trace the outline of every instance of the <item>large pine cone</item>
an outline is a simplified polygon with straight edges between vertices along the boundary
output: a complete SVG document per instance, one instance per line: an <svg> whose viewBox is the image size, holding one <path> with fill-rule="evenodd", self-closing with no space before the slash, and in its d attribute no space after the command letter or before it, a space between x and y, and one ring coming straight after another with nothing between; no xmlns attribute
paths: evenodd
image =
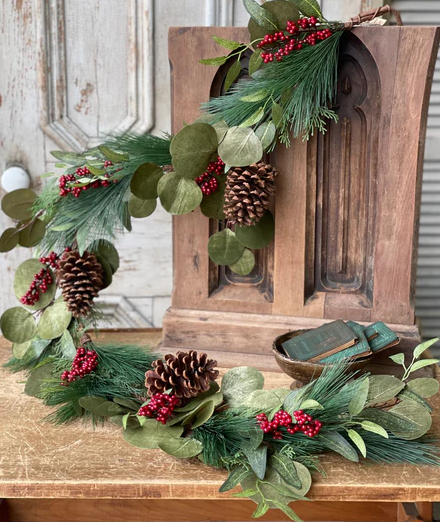
<svg viewBox="0 0 440 522"><path fill-rule="evenodd" d="M269 207L270 202L270 198L275 192L274 180L278 173L274 167L261 161L253 164L247 167L235 167L230 169L227 176L225 194L224 213L226 217L232 224L245 225L247 226L256 224L261 218Z"/></svg>
<svg viewBox="0 0 440 522"><path fill-rule="evenodd" d="M64 300L68 307L74 317L83 317L87 315L93 303L93 299L98 296L98 292L103 286L103 269L96 256L88 252L86 252L81 256L78 250L64 252L60 258L56 272L57 285L61 288Z"/></svg>
<svg viewBox="0 0 440 522"><path fill-rule="evenodd" d="M210 381L215 381L219 375L219 371L215 369L217 361L208 359L207 353L201 353L199 356L195 350L187 352L177 352L176 356L169 354L164 356L164 361L160 359L154 361L152 365L154 369L146 372L146 380L145 384L149 396L172 389L175 395L184 401L210 389Z"/></svg>

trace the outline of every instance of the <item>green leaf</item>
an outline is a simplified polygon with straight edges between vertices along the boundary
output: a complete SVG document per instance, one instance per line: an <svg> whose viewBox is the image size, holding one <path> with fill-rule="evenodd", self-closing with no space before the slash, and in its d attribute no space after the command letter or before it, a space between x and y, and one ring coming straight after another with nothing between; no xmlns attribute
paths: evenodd
<svg viewBox="0 0 440 522"><path fill-rule="evenodd" d="M35 219L19 233L19 245L28 248L32 247L36 245L44 238L46 230L46 225L39 219Z"/></svg>
<svg viewBox="0 0 440 522"><path fill-rule="evenodd" d="M402 365L404 365L405 359L405 357L403 353L399 353L389 357L391 360L397 364Z"/></svg>
<svg viewBox="0 0 440 522"><path fill-rule="evenodd" d="M315 16L319 19L323 19L323 17L319 4L316 0L289 0L292 1L303 15L307 17Z"/></svg>
<svg viewBox="0 0 440 522"><path fill-rule="evenodd" d="M406 400L401 402L389 410L389 412L405 420L408 420L416 425L416 430L406 431L397 431L393 430L393 433L398 437L407 440L413 440L421 437L431 428L432 420L430 413L422 406L416 402L410 400Z"/></svg>
<svg viewBox="0 0 440 522"><path fill-rule="evenodd" d="M70 333L67 329L62 335L60 339L60 343L61 351L64 357L68 359L73 359L76 355L77 350L74 342Z"/></svg>
<svg viewBox="0 0 440 522"><path fill-rule="evenodd" d="M324 409L322 405L316 401L311 399L307 399L301 404L300 409L304 409L303 410L307 409L311 410L315 409L320 410Z"/></svg>
<svg viewBox="0 0 440 522"><path fill-rule="evenodd" d="M274 122L276 128L278 128L282 120L283 114L283 109L278 103L274 102L272 106L272 116L273 124Z"/></svg>
<svg viewBox="0 0 440 522"><path fill-rule="evenodd" d="M202 452L203 448L203 444L197 440L190 438L168 438L163 441L159 440L158 445L161 450L174 457L179 458L191 458L196 456Z"/></svg>
<svg viewBox="0 0 440 522"><path fill-rule="evenodd" d="M100 258L104 258L109 264L113 273L117 271L119 267L120 261L119 255L117 250L113 244L106 240L100 240L98 246L94 251Z"/></svg>
<svg viewBox="0 0 440 522"><path fill-rule="evenodd" d="M264 150L267 150L271 146L276 135L276 129L275 124L271 121L266 121L261 124L255 131L256 135L260 140L262 144Z"/></svg>
<svg viewBox="0 0 440 522"><path fill-rule="evenodd" d="M217 36L213 35L212 38L216 43L223 47L227 49L232 50L238 49L238 48L243 46L244 45L239 42L221 38Z"/></svg>
<svg viewBox="0 0 440 522"><path fill-rule="evenodd" d="M143 426L136 428L127 428L123 434L125 440L132 445L142 449L155 449L159 447L159 442L163 443L169 439L177 439L183 434L183 427L177 426L171 426L163 425L159 422L153 419L146 419L146 420Z"/></svg>
<svg viewBox="0 0 440 522"><path fill-rule="evenodd" d="M34 279L35 275L43 268L47 267L36 259L29 259L21 264L15 272L13 285L15 294L18 300L25 295ZM56 292L56 284L53 272L49 268L48 270L52 277L52 283L47 286L47 290L44 294L40 292L39 301L34 305L30 306L26 306L27 309L32 310L39 310L48 306L52 301Z"/></svg>
<svg viewBox="0 0 440 522"><path fill-rule="evenodd" d="M366 458L366 446L364 441L362 437L355 430L349 429L347 431L349 437L359 450L364 458Z"/></svg>
<svg viewBox="0 0 440 522"><path fill-rule="evenodd" d="M211 125L216 131L219 145L222 142L229 128L228 124L223 120L221 120ZM225 175L227 173L226 169L225 171ZM221 179L221 176L218 178Z"/></svg>
<svg viewBox="0 0 440 522"><path fill-rule="evenodd" d="M244 466L240 465L235 467L226 480L222 485L219 490L221 493L232 490L235 487L243 480L245 476L251 472Z"/></svg>
<svg viewBox="0 0 440 522"><path fill-rule="evenodd" d="M283 454L275 453L270 459L269 464L282 478L287 484L292 486L298 489L300 489L302 485L295 466L293 462L290 458Z"/></svg>
<svg viewBox="0 0 440 522"><path fill-rule="evenodd" d="M19 235L16 228L9 228L4 231L0 238L0 253L4 253L12 250L18 245Z"/></svg>
<svg viewBox="0 0 440 522"><path fill-rule="evenodd" d="M97 254L96 256L99 263L101 264L103 272L103 284L102 289L104 289L110 286L112 282L113 276L113 271L111 266L107 259Z"/></svg>
<svg viewBox="0 0 440 522"><path fill-rule="evenodd" d="M79 399L79 405L87 411L92 413L97 416L108 417L119 415L123 413L124 411L119 405L113 402L100 397L83 397Z"/></svg>
<svg viewBox="0 0 440 522"><path fill-rule="evenodd" d="M283 409L292 415L294 411L298 410L300 405L303 401L306 394L313 386L314 382L312 382L300 388L298 388L290 392L286 397L283 403Z"/></svg>
<svg viewBox="0 0 440 522"><path fill-rule="evenodd" d="M228 166L246 166L259 161L263 154L263 148L261 142L253 130L247 127L239 127L235 126L230 128L227 132L222 142L219 146L218 151L220 157Z"/></svg>
<svg viewBox="0 0 440 522"><path fill-rule="evenodd" d="M226 76L224 84L224 92L228 91L231 86L237 78L239 75L241 71L241 65L240 61L235 61L229 69Z"/></svg>
<svg viewBox="0 0 440 522"><path fill-rule="evenodd" d="M226 265L230 265L238 261L244 253L244 246L238 242L235 233L227 228L214 234L209 238L208 245L208 252L211 259L214 263L222 266Z"/></svg>
<svg viewBox="0 0 440 522"><path fill-rule="evenodd" d="M188 403L181 407L175 409L175 412L180 413L184 413L192 411L209 397L210 397L220 390L220 388L217 382L211 380L209 390L198 395L189 401Z"/></svg>
<svg viewBox="0 0 440 522"><path fill-rule="evenodd" d="M70 165L79 166L84 165L85 161L84 157L80 154L72 152L62 151L51 151L51 155L57 159Z"/></svg>
<svg viewBox="0 0 440 522"><path fill-rule="evenodd" d="M19 360L23 359L31 344L32 340L31 339L22 343L13 343L12 348L12 352L14 357Z"/></svg>
<svg viewBox="0 0 440 522"><path fill-rule="evenodd" d="M89 164L91 163L87 163L86 166L93 175L99 177L103 176L106 172L106 170L102 168L94 167L96 166Z"/></svg>
<svg viewBox="0 0 440 522"><path fill-rule="evenodd" d="M251 516L253 517L251 518L259 518L263 516L269 509L269 505L264 501L260 503L259 503L256 509Z"/></svg>
<svg viewBox="0 0 440 522"><path fill-rule="evenodd" d="M61 336L68 327L72 318L72 313L67 308L66 303L62 300L57 300L53 305L46 308L40 319L37 327L37 331L40 337L44 339L53 339Z"/></svg>
<svg viewBox="0 0 440 522"><path fill-rule="evenodd" d="M258 50L254 51L250 58L249 63L248 69L249 71L249 75L252 76L259 68L263 63L263 59L261 56L261 50L257 49Z"/></svg>
<svg viewBox="0 0 440 522"><path fill-rule="evenodd" d="M247 226L236 226L235 232L236 238L242 245L251 249L260 249L269 245L273 239L275 234L275 226L273 216L270 211L266 211L262 218L255 225Z"/></svg>
<svg viewBox="0 0 440 522"><path fill-rule="evenodd" d="M378 424L387 430L392 432L397 431L408 431L415 432L417 429L416 423L393 414L388 411L384 411L373 408L369 408L363 410L359 416L359 418L374 422Z"/></svg>
<svg viewBox="0 0 440 522"><path fill-rule="evenodd" d="M255 265L255 256L250 250L245 248L242 255L238 261L229 266L230 270L239 275L245 276L251 273Z"/></svg>
<svg viewBox="0 0 440 522"><path fill-rule="evenodd" d="M149 216L156 210L157 204L157 199L152 199L144 200L139 198L132 194L131 195L128 204L130 215L134 218L144 218Z"/></svg>
<svg viewBox="0 0 440 522"><path fill-rule="evenodd" d="M163 176L159 182L158 187L159 198L164 209L170 213L176 215L182 215L190 212L199 206L203 198L203 195L199 186L192 180L184 178L179 174L174 172Z"/></svg>
<svg viewBox="0 0 440 522"><path fill-rule="evenodd" d="M170 150L173 166L180 176L193 180L198 176L205 171L213 155L217 151L218 143L217 134L215 130L211 125L204 123L196 123L186 126L177 133L171 141ZM171 175L166 174L165 179Z"/></svg>
<svg viewBox="0 0 440 522"><path fill-rule="evenodd" d="M275 413L280 410L284 400L285 396L280 395L276 393L276 390L267 390L259 389L251 392L243 402L242 405L263 412L267 414L269 418L272 418ZM288 395L289 391L288 389L286 395Z"/></svg>
<svg viewBox="0 0 440 522"><path fill-rule="evenodd" d="M267 10L263 8L254 0L243 0L244 6L247 11L254 21L260 26L271 31L277 30L278 28L277 20L273 14Z"/></svg>
<svg viewBox="0 0 440 522"><path fill-rule="evenodd" d="M204 59L199 60L199 64L200 63L204 65L214 66L218 66L222 65L227 62L228 57L226 56L222 56L220 57L219 57Z"/></svg>
<svg viewBox="0 0 440 522"><path fill-rule="evenodd" d="M264 100L266 100L269 95L269 91L265 89L261 89L251 94L247 95L246 95L240 98L240 101L252 103L252 102L256 102Z"/></svg>
<svg viewBox="0 0 440 522"><path fill-rule="evenodd" d="M263 107L260 107L248 118L243 122L240 125L240 127L249 127L254 125L258 123L263 117L265 112Z"/></svg>
<svg viewBox="0 0 440 522"><path fill-rule="evenodd" d="M325 446L333 451L340 454L344 457L351 461L358 462L359 458L357 453L351 445L346 441L342 435L337 432L331 432L319 436L320 442Z"/></svg>
<svg viewBox="0 0 440 522"><path fill-rule="evenodd" d="M287 20L296 21L299 19L299 12L293 3L280 0L274 0L272 1L264 2L261 7L267 10L275 17L277 26L281 29L285 29L287 25ZM248 29L250 34L250 41L253 42L258 39L262 39L267 33L273 33L276 29L269 30L264 28L251 18L248 25Z"/></svg>
<svg viewBox="0 0 440 522"><path fill-rule="evenodd" d="M14 343L12 348L14 356L19 359L23 359L25 361L32 361L40 357L43 352L51 342L51 340L40 339L37 335L30 340L24 343L18 344Z"/></svg>
<svg viewBox="0 0 440 522"><path fill-rule="evenodd" d="M223 210L226 180L226 175L221 175L216 178L218 182L218 190L208 196L203 197L203 199L200 205L200 208L204 216L214 219L222 220L225 218Z"/></svg>
<svg viewBox="0 0 440 522"><path fill-rule="evenodd" d="M290 508L287 504L283 504L283 503L276 500L271 500L271 504L272 504L279 509L285 514L292 520L295 522L303 522L301 518L294 512L292 508Z"/></svg>
<svg viewBox="0 0 440 522"><path fill-rule="evenodd" d="M53 372L55 369L53 362L48 362L39 366L31 372L25 384L24 393L29 396L38 397L41 392L45 381L53 379Z"/></svg>
<svg viewBox="0 0 440 522"><path fill-rule="evenodd" d="M245 366L236 367L226 372L222 380L221 387L224 397L226 403L232 408L240 406L246 399L249 394L256 390L262 390L264 385L264 378L260 371L254 368Z"/></svg>
<svg viewBox="0 0 440 522"><path fill-rule="evenodd" d="M405 384L395 377L386 375L374 375L369 377L369 388L367 400L367 406L380 403L385 402L393 398L404 388Z"/></svg>
<svg viewBox="0 0 440 522"><path fill-rule="evenodd" d="M440 361L439 359L421 359L423 360L416 361L412 366L409 373L411 373L420 369L427 366L439 363Z"/></svg>
<svg viewBox="0 0 440 522"><path fill-rule="evenodd" d="M35 321L31 313L21 307L14 307L5 311L1 317L0 322L0 328L4 337L11 342L21 344L33 338L37 331Z"/></svg>
<svg viewBox="0 0 440 522"><path fill-rule="evenodd" d="M130 417L130 413L128 413L122 416L122 426L125 431L127 429L127 425Z"/></svg>
<svg viewBox="0 0 440 522"><path fill-rule="evenodd" d="M258 494L258 491L255 489L249 488L240 492L234 493L233 496L235 498L247 498L252 496Z"/></svg>
<svg viewBox="0 0 440 522"><path fill-rule="evenodd" d="M397 397L401 400L412 400L416 402L426 409L430 414L433 410L426 400L425 401L422 397L415 393L405 388L401 391Z"/></svg>
<svg viewBox="0 0 440 522"><path fill-rule="evenodd" d="M432 346L437 342L439 341L439 338L435 338L430 340L423 342L414 348L413 355L415 359L418 359L423 352Z"/></svg>
<svg viewBox="0 0 440 522"><path fill-rule="evenodd" d="M158 183L164 174L162 168L153 163L145 163L136 169L130 183L130 189L133 195L142 200L148 200L157 198L158 194L157 189Z"/></svg>
<svg viewBox="0 0 440 522"><path fill-rule="evenodd" d="M418 394L420 397L425 398L430 397L438 393L440 385L437 379L431 378L417 378L407 383L407 388L411 391Z"/></svg>
<svg viewBox="0 0 440 522"><path fill-rule="evenodd" d="M140 408L140 403L135 401L136 400L122 398L118 397L114 397L113 400L116 403L135 412L137 412Z"/></svg>
<svg viewBox="0 0 440 522"><path fill-rule="evenodd" d="M355 395L354 395L349 404L349 413L353 416L358 415L362 411L365 406L367 400L369 389L369 378L364 378L361 384L356 391Z"/></svg>
<svg viewBox="0 0 440 522"><path fill-rule="evenodd" d="M37 197L34 191L30 189L19 189L7 193L3 198L1 202L1 207L4 213L9 217L15 220L27 220L32 218L32 207Z"/></svg>
<svg viewBox="0 0 440 522"><path fill-rule="evenodd" d="M266 471L267 461L267 454L268 446L264 445L260 445L258 448L254 448L248 443L242 443L241 448L246 456L252 469L258 478L263 479L265 475Z"/></svg>
<svg viewBox="0 0 440 522"><path fill-rule="evenodd" d="M103 155L110 161L114 164L120 163L129 160L129 156L127 154L119 153L115 151L104 145L100 145L102 146L98 146L98 148Z"/></svg>
<svg viewBox="0 0 440 522"><path fill-rule="evenodd" d="M378 424L371 421L363 421L361 424L362 428L367 431L375 433L385 438L388 438L388 434L386 430L381 426Z"/></svg>
<svg viewBox="0 0 440 522"><path fill-rule="evenodd" d="M193 416L192 420L191 429L195 429L201 426L207 422L212 416L214 412L215 408L215 404L214 400L208 400L198 412Z"/></svg>

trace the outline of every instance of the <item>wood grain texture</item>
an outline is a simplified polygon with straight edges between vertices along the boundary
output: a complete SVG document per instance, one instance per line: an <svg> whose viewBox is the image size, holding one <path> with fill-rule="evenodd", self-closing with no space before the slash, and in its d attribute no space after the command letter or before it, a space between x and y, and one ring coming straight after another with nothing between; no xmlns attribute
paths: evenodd
<svg viewBox="0 0 440 522"><path fill-rule="evenodd" d="M23 395L24 375L8 373L5 369L0 369L0 417L2 421L0 429L0 498L121 499L175 499L196 500L227 499L228 495L220 494L217 490L226 477L226 473L205 466L195 459L182 462L157 450L140 450L125 443L118 428L110 424L95 429L78 421L67 426L57 427L43 421L49 410L37 399ZM383 501L387 502L408 501L440 501L440 468L399 465L382 465L368 466L349 462L335 455L328 455L321 458L327 477L316 474L309 498L321 501ZM159 331L104 333L100 337L104 341L154 344L160 335ZM265 372L266 388L288 387L292 381L284 374ZM440 397L436 396L431 401L434 408L433 434L440 432ZM9 343L3 340L0 343L0 365L9 357ZM436 377L440 378L440 372L436 368Z"/></svg>

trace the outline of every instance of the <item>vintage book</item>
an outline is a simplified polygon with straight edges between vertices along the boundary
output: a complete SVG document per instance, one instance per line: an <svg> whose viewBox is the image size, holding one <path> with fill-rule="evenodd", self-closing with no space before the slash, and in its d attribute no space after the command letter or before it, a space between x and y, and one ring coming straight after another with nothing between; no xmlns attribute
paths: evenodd
<svg viewBox="0 0 440 522"><path fill-rule="evenodd" d="M368 326L365 330L366 335L368 339L371 350L375 353L386 349L399 344L400 340L394 332L386 325L382 322L377 322Z"/></svg>
<svg viewBox="0 0 440 522"><path fill-rule="evenodd" d="M317 362L324 357L329 356L355 344L358 338L351 328L347 326L343 320L337 320L309 331L303 334L285 341L281 346L285 352L291 359L303 361Z"/></svg>
<svg viewBox="0 0 440 522"><path fill-rule="evenodd" d="M319 362L329 364L335 363L343 359L348 359L353 360L371 355L370 345L364 332L364 327L353 321L347 321L346 325L350 327L354 332L358 339L356 344L341 351L333 354L322 359Z"/></svg>

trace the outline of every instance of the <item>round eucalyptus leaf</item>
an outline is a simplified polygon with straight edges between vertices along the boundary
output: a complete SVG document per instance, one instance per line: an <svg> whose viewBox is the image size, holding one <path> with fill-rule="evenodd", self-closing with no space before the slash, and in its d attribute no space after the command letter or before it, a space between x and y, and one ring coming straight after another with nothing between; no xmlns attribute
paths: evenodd
<svg viewBox="0 0 440 522"><path fill-rule="evenodd" d="M19 189L8 193L4 196L1 203L1 207L4 213L9 217L15 220L26 220L32 218L32 206L37 196L33 190L29 189Z"/></svg>
<svg viewBox="0 0 440 522"><path fill-rule="evenodd" d="M98 245L95 251L98 256L105 259L110 265L113 273L115 273L119 267L120 261L119 255L117 250L113 244L106 240L100 240Z"/></svg>
<svg viewBox="0 0 440 522"><path fill-rule="evenodd" d="M36 219L36 220L32 222L22 230L20 231L19 236L19 245L28 248L32 247L36 245L44 238L46 230L46 225L40 219Z"/></svg>
<svg viewBox="0 0 440 522"><path fill-rule="evenodd" d="M17 359L22 359L25 355L31 345L32 339L29 340L23 343L13 343L12 350L13 356Z"/></svg>
<svg viewBox="0 0 440 522"><path fill-rule="evenodd" d="M213 262L219 265L230 265L238 261L243 254L244 248L237 240L234 232L229 229L225 229L211 236L208 242L208 252L210 257Z"/></svg>
<svg viewBox="0 0 440 522"><path fill-rule="evenodd" d="M260 371L251 367L243 366L233 368L227 371L222 380L221 385L221 389L223 393L225 402L232 408L238 407L243 404L251 393L256 390L262 390L264 385L264 377Z"/></svg>
<svg viewBox="0 0 440 522"><path fill-rule="evenodd" d="M132 194L129 200L128 206L130 214L133 218L144 218L150 216L155 210L157 206L157 199L141 199Z"/></svg>
<svg viewBox="0 0 440 522"><path fill-rule="evenodd" d="M25 295L34 279L35 275L43 268L47 267L36 259L29 259L21 264L15 272L13 285L16 297L19 299ZM47 268L52 277L52 283L47 286L47 291L44 293L40 292L39 301L34 305L30 306L26 306L27 309L32 310L39 310L48 306L52 301L56 292L55 276L51 270Z"/></svg>
<svg viewBox="0 0 440 522"><path fill-rule="evenodd" d="M230 265L230 269L236 274L244 276L249 274L253 269L255 265L255 257L253 253L249 249L245 249L240 259L234 264Z"/></svg>
<svg viewBox="0 0 440 522"><path fill-rule="evenodd" d="M430 428L432 424L432 418L430 414L423 406L412 400L404 400L387 411L415 424L417 428L409 431L399 431L393 430L394 435L405 440L413 440L422 437Z"/></svg>
<svg viewBox="0 0 440 522"><path fill-rule="evenodd" d="M10 251L18 245L19 238L19 234L16 228L9 228L4 231L0 238L0 252L3 253Z"/></svg>
<svg viewBox="0 0 440 522"><path fill-rule="evenodd" d="M37 331L40 337L44 339L53 339L61 336L68 327L70 323L72 316L71 312L67 308L66 303L61 299L56 301L53 305L47 308L43 313L38 324Z"/></svg>
<svg viewBox="0 0 440 522"><path fill-rule="evenodd" d="M36 397L38 397L41 392L45 381L53 379L53 373L52 373L55 369L55 365L52 361L41 365L31 372L26 382L24 391L26 395Z"/></svg>
<svg viewBox="0 0 440 522"><path fill-rule="evenodd" d="M173 172L162 177L158 185L158 192L161 203L165 210L174 215L180 215L188 213L192 211L199 206L203 198L203 195L199 186L192 180L181 176L180 174Z"/></svg>
<svg viewBox="0 0 440 522"><path fill-rule="evenodd" d="M176 171L183 177L190 179L194 179L204 172L217 148L218 144L217 132L211 125L204 123L196 123L186 126L175 135L171 142L170 151L172 158L172 163Z"/></svg>
<svg viewBox="0 0 440 522"><path fill-rule="evenodd" d="M158 445L161 450L168 454L173 456L177 458L191 458L196 456L202 452L203 448L203 444L197 440L192 438L168 438L163 441L158 440Z"/></svg>
<svg viewBox="0 0 440 522"><path fill-rule="evenodd" d="M183 434L183 428L179 426L173 426L163 425L154 419L147 419L141 428L127 428L123 434L124 439L130 444L142 449L155 449L159 447L158 444L159 442L163 443L169 439L177 439Z"/></svg>
<svg viewBox="0 0 440 522"><path fill-rule="evenodd" d="M229 128L229 127L225 120L221 120L212 125L216 131L219 145L222 142Z"/></svg>
<svg viewBox="0 0 440 522"><path fill-rule="evenodd" d="M300 17L299 11L293 2L289 2L284 0L275 0L263 3L261 7L272 13L277 21L277 25L280 30L285 29L287 25L287 21L297 21ZM250 41L252 42L257 39L262 39L266 34L270 34L274 32L264 28L257 24L253 18L251 18L248 25L248 29L250 34Z"/></svg>
<svg viewBox="0 0 440 522"><path fill-rule="evenodd" d="M0 327L4 337L11 342L21 344L33 338L37 331L35 320L30 312L21 307L14 307L5 311L1 317L0 322Z"/></svg>
<svg viewBox="0 0 440 522"><path fill-rule="evenodd" d="M408 382L407 387L411 392L417 393L420 397L425 398L430 397L438 393L439 389L439 383L437 379L433 378L418 378Z"/></svg>
<svg viewBox="0 0 440 522"><path fill-rule="evenodd" d="M273 216L270 211L267 211L256 225L248 226L237 226L235 230L237 240L243 245L251 249L260 249L266 247L273 239L275 232L275 226Z"/></svg>
<svg viewBox="0 0 440 522"><path fill-rule="evenodd" d="M160 179L164 175L162 168L153 163L145 163L136 170L132 178L130 185L130 189L133 195L140 199L145 200L153 199L157 198L157 185Z"/></svg>
<svg viewBox="0 0 440 522"><path fill-rule="evenodd" d="M276 133L276 129L275 124L271 121L265 121L254 131L262 143L263 149L265 150L269 148L273 141L275 137Z"/></svg>
<svg viewBox="0 0 440 522"><path fill-rule="evenodd" d="M105 257L102 256L98 254L96 256L103 269L103 287L100 289L104 289L111 285L112 281L113 272L112 267Z"/></svg>
<svg viewBox="0 0 440 522"><path fill-rule="evenodd" d="M226 175L222 175L216 177L218 184L218 190L215 192L207 196L204 196L200 206L202 213L207 217L215 219L222 220L225 218L223 210L224 204L224 198L226 182Z"/></svg>
<svg viewBox="0 0 440 522"><path fill-rule="evenodd" d="M219 148L219 155L224 162L230 166L247 166L260 160L263 154L263 147L261 142L253 130L248 127L236 127L229 128Z"/></svg>

